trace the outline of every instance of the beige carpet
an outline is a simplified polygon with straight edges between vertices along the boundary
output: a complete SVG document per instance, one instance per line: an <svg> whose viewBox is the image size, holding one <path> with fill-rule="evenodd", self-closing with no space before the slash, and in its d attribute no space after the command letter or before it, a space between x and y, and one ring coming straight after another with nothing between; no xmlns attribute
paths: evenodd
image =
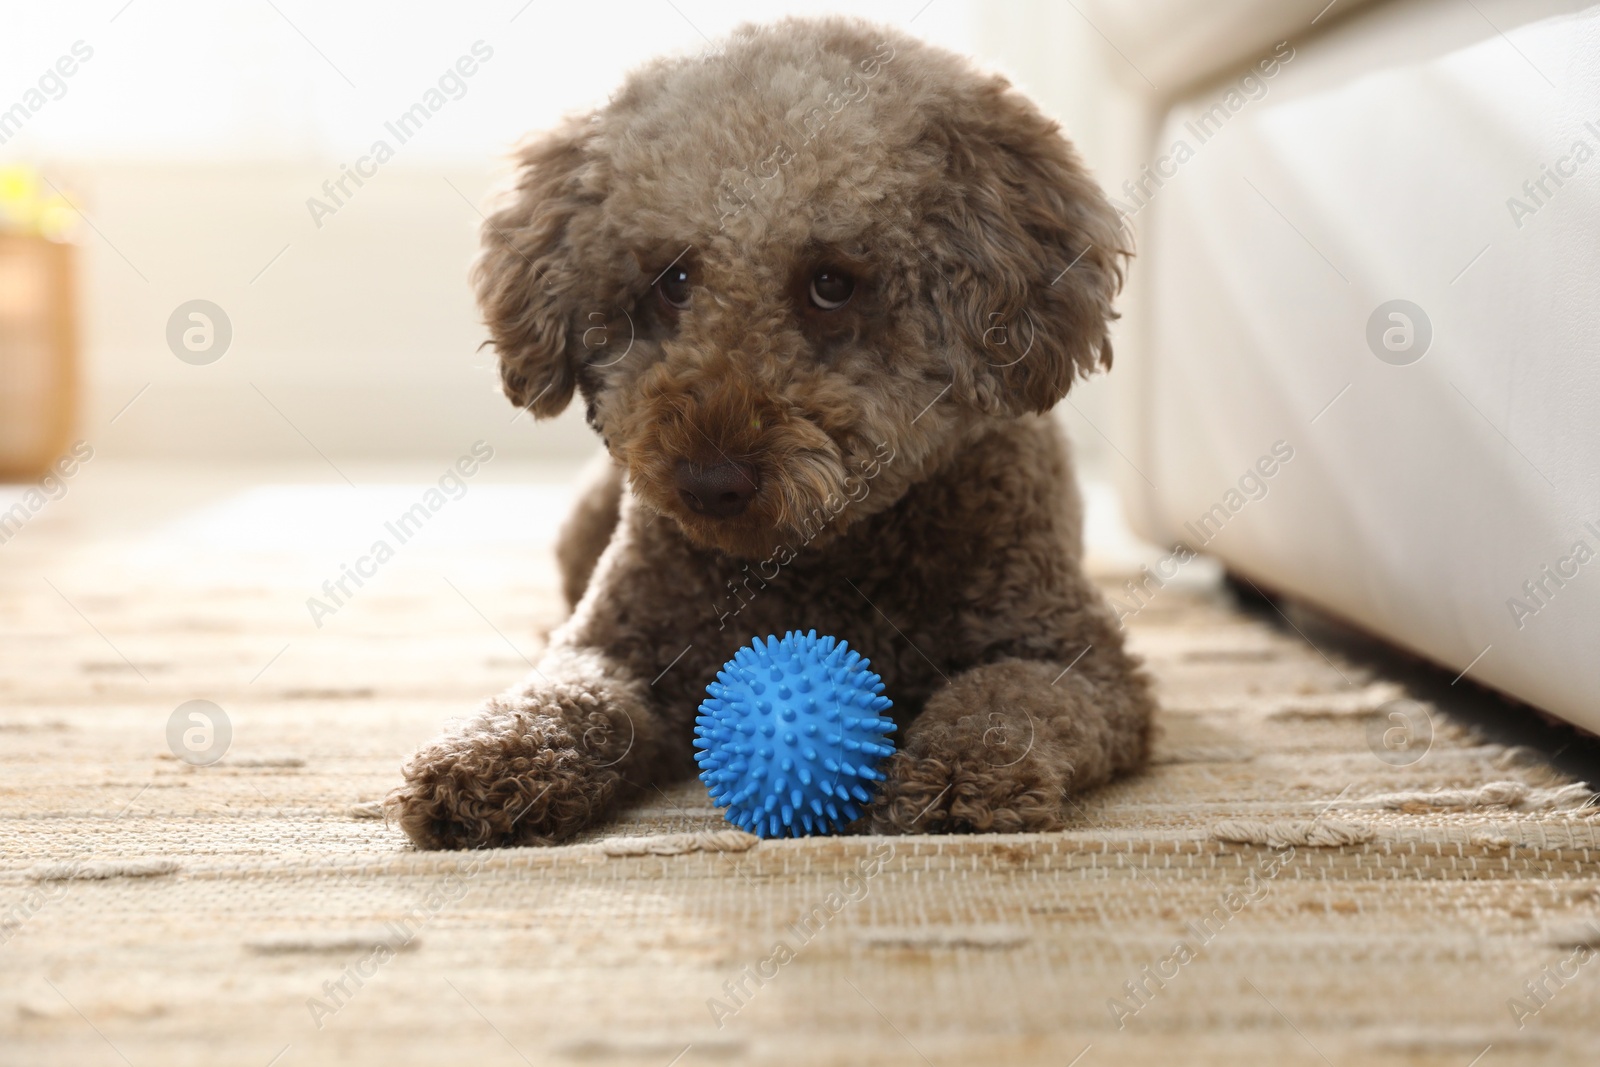
<svg viewBox="0 0 1600 1067"><path fill-rule="evenodd" d="M442 720L516 678L559 609L546 541L564 494L553 488L480 483L317 628L304 605L421 493L420 487L329 484L238 489L231 473L90 470L63 501L51 503L0 554L0 1062L35 1064L591 1063L1046 1064L1592 1064L1600 1060L1600 968L1584 945L1600 945L1600 836L1589 798L1525 753L1478 742L1435 709L1406 723L1377 714L1399 689L1235 609L1203 581L1163 590L1129 625L1159 680L1166 711L1150 772L1081 799L1080 823L1067 833L964 838L826 839L755 844L728 834L696 783L669 792L588 841L559 849L419 855L365 806L394 783L398 761ZM188 699L215 700L232 722L232 747L213 767L174 759L165 740L169 714Z"/></svg>

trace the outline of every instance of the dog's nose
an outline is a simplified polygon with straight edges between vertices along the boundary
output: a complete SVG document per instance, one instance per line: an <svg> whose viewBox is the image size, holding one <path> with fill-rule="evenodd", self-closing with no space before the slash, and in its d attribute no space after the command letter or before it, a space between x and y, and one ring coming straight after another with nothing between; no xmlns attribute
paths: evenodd
<svg viewBox="0 0 1600 1067"><path fill-rule="evenodd" d="M718 518L732 518L743 513L759 489L758 471L748 463L725 461L705 468L686 460L679 460L675 468L675 483L680 496L688 507L697 514Z"/></svg>

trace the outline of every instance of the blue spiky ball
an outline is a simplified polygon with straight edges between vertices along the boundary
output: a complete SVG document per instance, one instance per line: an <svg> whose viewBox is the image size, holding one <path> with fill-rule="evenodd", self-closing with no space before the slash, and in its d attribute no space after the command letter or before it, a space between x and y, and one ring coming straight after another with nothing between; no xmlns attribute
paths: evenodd
<svg viewBox="0 0 1600 1067"><path fill-rule="evenodd" d="M700 707L695 730L700 777L729 821L762 838L829 833L858 817L876 782L885 778L876 765L895 750L889 735L896 725L882 713L891 706L879 676L868 669L870 662L843 642L813 631L754 639L722 667Z"/></svg>

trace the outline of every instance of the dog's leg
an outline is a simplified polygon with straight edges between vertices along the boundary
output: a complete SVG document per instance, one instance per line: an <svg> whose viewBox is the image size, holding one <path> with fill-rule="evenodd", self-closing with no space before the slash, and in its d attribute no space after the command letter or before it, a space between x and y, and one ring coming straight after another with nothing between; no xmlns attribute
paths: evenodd
<svg viewBox="0 0 1600 1067"><path fill-rule="evenodd" d="M464 848L557 843L613 812L629 790L629 777L638 774L656 750L659 729L640 682L630 679L597 653L554 647L544 655L527 683L487 702L482 709L421 748L402 769L406 782L387 797L386 809L420 848Z"/></svg>
<svg viewBox="0 0 1600 1067"><path fill-rule="evenodd" d="M1093 648L1076 664L1008 659L963 671L930 697L922 713L907 727L864 827L878 833L1013 832L1058 829L1072 818L1072 794L1105 782L1115 773L1135 768L1143 761L1154 704L1145 676L1118 648L1105 651L1098 663Z"/></svg>
<svg viewBox="0 0 1600 1067"><path fill-rule="evenodd" d="M559 531L556 546L556 554L561 576L563 594L569 608L575 607L586 589L595 566L610 541L618 521L623 488L621 471L608 454L602 453L587 465L582 474L576 503Z"/></svg>
<svg viewBox="0 0 1600 1067"><path fill-rule="evenodd" d="M625 798L678 772L692 773L692 719L697 700L693 695L715 657L716 615L704 609L717 585L707 557L697 556L675 532L652 526L666 521L638 516L625 500L622 517L588 591L572 618L555 631L529 678L421 748L403 768L405 783L391 793L385 807L419 848L462 848L556 843L613 814Z"/></svg>

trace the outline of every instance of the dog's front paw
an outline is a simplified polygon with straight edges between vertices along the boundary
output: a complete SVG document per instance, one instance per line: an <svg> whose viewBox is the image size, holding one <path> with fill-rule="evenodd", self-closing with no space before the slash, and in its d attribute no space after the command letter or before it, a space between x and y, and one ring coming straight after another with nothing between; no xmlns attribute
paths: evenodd
<svg viewBox="0 0 1600 1067"><path fill-rule="evenodd" d="M1108 778L1120 732L1091 689L1080 685L1055 664L1007 660L965 671L936 693L905 732L903 748L890 759L881 792L869 810L867 825L875 833L1037 832L1061 829L1068 820L1068 794Z"/></svg>
<svg viewBox="0 0 1600 1067"><path fill-rule="evenodd" d="M1062 789L1052 775L1040 775L1037 767L1024 767L1028 757L1010 765L991 760L993 753L978 745L957 752L954 748L918 755L911 752L898 752L885 768L886 778L863 820L866 831L883 834L936 833L1031 832L1055 830L1063 826Z"/></svg>
<svg viewBox="0 0 1600 1067"><path fill-rule="evenodd" d="M882 789L866 820L869 829L882 833L1028 832L1060 829L1067 821L1072 793L1103 783L1116 771L1134 768L1145 758L1153 704L1145 681L1129 662L1116 658L1092 674L1086 667L1070 674L1074 663L1004 660L966 670L929 698L921 714L906 729L903 750L892 757Z"/></svg>
<svg viewBox="0 0 1600 1067"><path fill-rule="evenodd" d="M421 748L403 768L405 783L390 794L384 808L420 849L454 849L555 843L568 838L614 810L626 786L621 770L635 743L632 715L578 686L561 686L491 701L479 714Z"/></svg>

